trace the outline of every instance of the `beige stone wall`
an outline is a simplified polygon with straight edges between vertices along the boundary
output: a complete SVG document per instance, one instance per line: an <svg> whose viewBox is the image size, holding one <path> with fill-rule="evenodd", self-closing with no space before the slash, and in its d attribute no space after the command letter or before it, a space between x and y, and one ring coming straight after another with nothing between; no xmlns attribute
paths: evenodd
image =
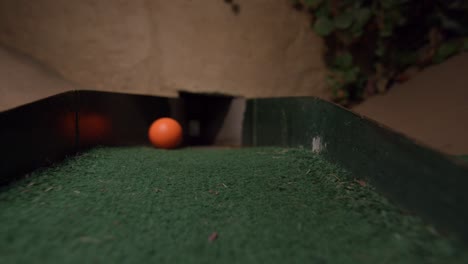
<svg viewBox="0 0 468 264"><path fill-rule="evenodd" d="M201 92L216 92L253 97L300 95L324 95L324 65L321 57L323 46L321 40L312 33L305 14L294 11L290 6L290 0L235 0L241 11L236 15L224 0L170 0L85 0L75 1L53 0L0 0L0 43L38 60L52 70L83 88L146 94L176 96L178 90Z"/></svg>
<svg viewBox="0 0 468 264"><path fill-rule="evenodd" d="M455 155L468 155L468 124L467 120L468 114L468 77L467 73L468 65L468 53L463 53L449 59L441 64L430 66L406 82L395 86L386 94L373 97L352 109L358 113L373 119L420 142L445 153Z"/></svg>
<svg viewBox="0 0 468 264"><path fill-rule="evenodd" d="M5 49L0 47L0 111L6 110L28 103L50 96L71 90L76 90L81 88L74 84L65 80L60 76L46 67L32 60L30 57L19 54L11 50Z"/></svg>

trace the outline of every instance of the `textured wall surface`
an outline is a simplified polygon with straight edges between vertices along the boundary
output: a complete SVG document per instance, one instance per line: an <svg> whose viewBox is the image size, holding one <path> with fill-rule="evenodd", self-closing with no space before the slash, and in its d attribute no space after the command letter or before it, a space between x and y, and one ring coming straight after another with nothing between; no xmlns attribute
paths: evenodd
<svg viewBox="0 0 468 264"><path fill-rule="evenodd" d="M52 70L82 87L102 90L175 96L178 90L198 92L216 92L253 97L296 95L325 95L323 78L325 70L321 56L323 47L321 40L311 31L307 16L292 9L289 0L234 0L239 7L237 15L232 9L232 5L222 0L206 0L202 1L176 0L167 1L159 0L91 0L71 1L49 0L0 0L0 43L38 60Z"/></svg>
<svg viewBox="0 0 468 264"><path fill-rule="evenodd" d="M17 106L28 103L50 96L70 90L80 89L81 88L72 83L63 79L63 78L43 65L31 59L30 57L19 54L16 52L0 47L0 112Z"/></svg>
<svg viewBox="0 0 468 264"><path fill-rule="evenodd" d="M369 117L393 129L403 133L433 148L449 154L459 155L468 154L468 124L467 120L468 114L468 78L467 74L468 64L468 52L454 57L441 64L429 67L407 82L393 88L385 95L372 97L352 110Z"/></svg>

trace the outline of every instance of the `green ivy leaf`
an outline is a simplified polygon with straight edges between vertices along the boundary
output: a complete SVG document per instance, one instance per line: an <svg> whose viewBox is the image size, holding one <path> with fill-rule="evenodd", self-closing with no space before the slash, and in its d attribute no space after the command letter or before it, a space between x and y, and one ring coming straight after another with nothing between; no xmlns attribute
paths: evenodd
<svg viewBox="0 0 468 264"><path fill-rule="evenodd" d="M463 40L462 49L464 51L468 51L468 38L466 38Z"/></svg>
<svg viewBox="0 0 468 264"><path fill-rule="evenodd" d="M392 8L393 7L398 5L398 0L382 0L380 1L383 8L388 9Z"/></svg>
<svg viewBox="0 0 468 264"><path fill-rule="evenodd" d="M379 31L379 35L382 37L388 37L392 35L393 31L393 25L388 23L386 23L383 28Z"/></svg>
<svg viewBox="0 0 468 264"><path fill-rule="evenodd" d="M380 41L377 45L377 47L375 51L375 55L379 57L385 56L384 55L386 51L386 48L384 44L381 42Z"/></svg>
<svg viewBox="0 0 468 264"><path fill-rule="evenodd" d="M322 0L304 0L304 4L309 7L315 7L319 5L320 3L321 5Z"/></svg>
<svg viewBox="0 0 468 264"><path fill-rule="evenodd" d="M354 32L353 31L353 36L354 38L358 38L361 37L364 31L361 29L362 30L358 30Z"/></svg>
<svg viewBox="0 0 468 264"><path fill-rule="evenodd" d="M359 72L359 68L358 67L354 67L345 71L344 72L344 76L343 76L346 83L352 83L356 81L357 81Z"/></svg>
<svg viewBox="0 0 468 264"><path fill-rule="evenodd" d="M326 80L327 86L333 89L333 90L337 89L341 89L343 86L336 80L332 77L331 76L327 76Z"/></svg>
<svg viewBox="0 0 468 264"><path fill-rule="evenodd" d="M371 10L368 8L360 8L354 10L354 18L358 24L362 26L366 24L369 20L371 18L372 14Z"/></svg>
<svg viewBox="0 0 468 264"><path fill-rule="evenodd" d="M354 10L354 23L352 24L351 31L354 37L360 37L363 33L365 25L366 25L372 16L372 13L370 9L366 8L360 8Z"/></svg>
<svg viewBox="0 0 468 264"><path fill-rule="evenodd" d="M318 18L323 17L329 17L330 15L330 11L329 4L325 3L320 5L315 12L315 16Z"/></svg>
<svg viewBox="0 0 468 264"><path fill-rule="evenodd" d="M466 32L466 30L464 26L459 22L457 20L450 17L440 12L438 12L437 15L436 15L440 22L443 29L451 30L460 34L465 34Z"/></svg>
<svg viewBox="0 0 468 264"><path fill-rule="evenodd" d="M351 34L355 39L361 37L361 36L364 32L364 31L363 27L360 27L357 23L353 23L353 25L351 27Z"/></svg>
<svg viewBox="0 0 468 264"><path fill-rule="evenodd" d="M434 62L436 63L440 63L447 59L449 57L453 55L457 52L458 48L458 46L456 42L446 42L441 45L437 51L433 59Z"/></svg>
<svg viewBox="0 0 468 264"><path fill-rule="evenodd" d="M345 52L335 57L334 62L335 63L333 63L336 68L343 69L347 69L351 68L353 63L353 59L352 55L348 52Z"/></svg>
<svg viewBox="0 0 468 264"><path fill-rule="evenodd" d="M327 16L323 16L318 18L313 26L316 33L321 36L328 36L335 28L335 26L332 20Z"/></svg>
<svg viewBox="0 0 468 264"><path fill-rule="evenodd" d="M353 7L354 8L356 9L361 7L363 5L363 1L349 1L349 2L354 4Z"/></svg>
<svg viewBox="0 0 468 264"><path fill-rule="evenodd" d="M387 22L387 23L391 23L395 25L401 26L405 24L407 21L400 9L394 9L389 11L385 14L388 14L386 18Z"/></svg>
<svg viewBox="0 0 468 264"><path fill-rule="evenodd" d="M334 21L335 27L339 29L345 29L350 27L353 22L353 13L351 12L344 12L336 17Z"/></svg>

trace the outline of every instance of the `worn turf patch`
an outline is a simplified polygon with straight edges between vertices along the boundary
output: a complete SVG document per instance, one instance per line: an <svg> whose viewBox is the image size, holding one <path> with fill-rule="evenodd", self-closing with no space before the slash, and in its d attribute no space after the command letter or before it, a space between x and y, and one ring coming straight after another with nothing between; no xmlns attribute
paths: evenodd
<svg viewBox="0 0 468 264"><path fill-rule="evenodd" d="M143 147L125 148L98 148L68 160L54 167L35 172L25 179L0 191L0 261L4 263L31 262L64 263L114 263L118 262L141 263L157 262L182 263L448 263L468 263L468 254L458 242L442 237L416 217L403 213L379 195L364 182L354 180L343 171L306 150L269 148L230 149L189 149L166 151Z"/></svg>

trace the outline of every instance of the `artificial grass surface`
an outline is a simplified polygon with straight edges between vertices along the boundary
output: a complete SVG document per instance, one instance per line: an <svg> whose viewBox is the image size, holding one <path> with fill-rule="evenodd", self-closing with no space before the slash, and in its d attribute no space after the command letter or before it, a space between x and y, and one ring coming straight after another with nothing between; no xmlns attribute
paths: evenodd
<svg viewBox="0 0 468 264"><path fill-rule="evenodd" d="M468 162L468 155L459 155L458 157L463 160Z"/></svg>
<svg viewBox="0 0 468 264"><path fill-rule="evenodd" d="M234 149L189 149L165 151L144 147L125 148L97 148L70 159L59 165L33 173L30 177L1 190L0 195L0 261L4 263L114 263L118 262L147 263L159 261L173 263L430 263L468 263L467 253L458 242L441 237L417 218L403 214L364 183L347 178L342 170L305 150L269 148ZM208 238L214 231L219 234L218 240L209 242Z"/></svg>

